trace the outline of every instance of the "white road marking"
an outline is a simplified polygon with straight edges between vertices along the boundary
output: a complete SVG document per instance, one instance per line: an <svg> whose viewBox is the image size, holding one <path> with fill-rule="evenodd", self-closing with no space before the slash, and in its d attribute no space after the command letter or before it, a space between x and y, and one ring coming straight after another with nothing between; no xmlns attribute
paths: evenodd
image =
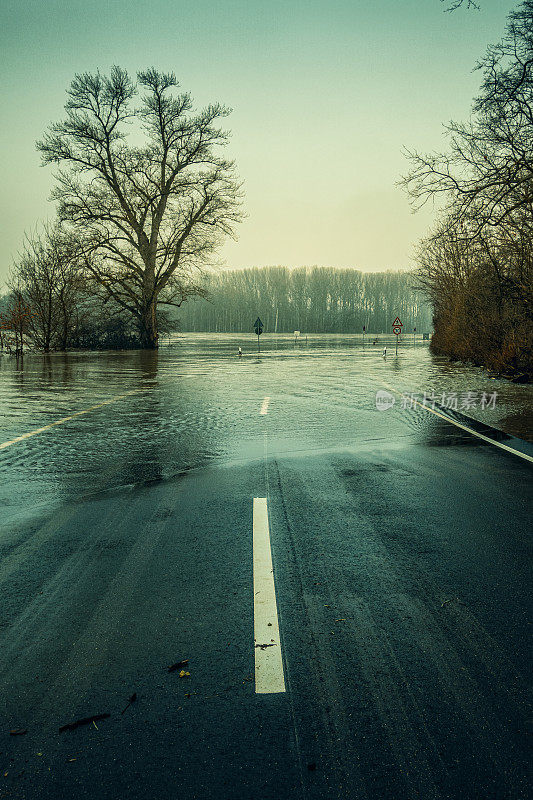
<svg viewBox="0 0 533 800"><path fill-rule="evenodd" d="M269 398L268 396L264 398L260 411L260 415L266 415L268 411L269 401L270 403L270 396Z"/></svg>
<svg viewBox="0 0 533 800"><path fill-rule="evenodd" d="M267 498L253 498L253 571L254 593L254 634L255 656L255 693L279 693L286 692L280 640L269 531Z"/></svg>
<svg viewBox="0 0 533 800"><path fill-rule="evenodd" d="M88 413L92 411L141 391L145 389L136 389L114 397L101 403L92 406L84 410L75 413L42 427L21 435L9 441L0 444L0 450L5 448L64 423L77 417Z"/></svg>
<svg viewBox="0 0 533 800"><path fill-rule="evenodd" d="M533 457L527 454L521 452L509 446L488 437L456 421L452 418L445 415L419 401L413 400L414 403L427 411L478 438L492 445L493 445L533 463ZM402 397L407 398L411 403L411 397L403 393L381 379L380 380L384 386Z"/></svg>

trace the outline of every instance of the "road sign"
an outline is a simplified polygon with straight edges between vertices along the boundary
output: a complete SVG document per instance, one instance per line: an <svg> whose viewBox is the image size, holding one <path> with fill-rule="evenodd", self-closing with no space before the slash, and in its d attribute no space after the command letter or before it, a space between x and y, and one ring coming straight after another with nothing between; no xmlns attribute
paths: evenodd
<svg viewBox="0 0 533 800"><path fill-rule="evenodd" d="M259 317L255 320L254 326L254 330L258 338L258 352L260 352L260 342L259 338L263 331L263 324Z"/></svg>
<svg viewBox="0 0 533 800"><path fill-rule="evenodd" d="M394 334L398 337L401 333L401 330L403 326L403 324L399 318L400 317L396 317L392 325L392 329Z"/></svg>

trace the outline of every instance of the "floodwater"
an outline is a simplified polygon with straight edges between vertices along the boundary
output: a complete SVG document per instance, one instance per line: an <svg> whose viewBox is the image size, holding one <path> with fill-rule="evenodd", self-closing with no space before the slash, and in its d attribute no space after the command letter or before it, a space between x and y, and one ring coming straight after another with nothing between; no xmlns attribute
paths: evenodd
<svg viewBox="0 0 533 800"><path fill-rule="evenodd" d="M533 388L490 377L483 369L452 364L430 354L426 343L406 337L395 354L393 338L381 338L375 347L370 336L363 347L361 337L312 335L295 340L293 336L262 335L260 354L254 335L220 334L181 334L164 344L158 352L127 351L27 354L22 361L0 355L0 445L101 403L105 404L0 450L0 503L4 520L27 520L29 515L48 513L58 503L107 491L116 491L145 482L162 480L215 461L252 461L263 457L265 444L259 412L264 400L268 396L269 455L362 445L368 441L408 438L434 445L450 435L449 426L423 410L401 408L399 397L393 409L376 410L376 390L391 387L419 398L433 393L437 399L457 392L459 411L466 392L472 393L464 413L512 435L533 441ZM385 359L381 353L385 342L388 351ZM236 355L241 345L244 357Z"/></svg>

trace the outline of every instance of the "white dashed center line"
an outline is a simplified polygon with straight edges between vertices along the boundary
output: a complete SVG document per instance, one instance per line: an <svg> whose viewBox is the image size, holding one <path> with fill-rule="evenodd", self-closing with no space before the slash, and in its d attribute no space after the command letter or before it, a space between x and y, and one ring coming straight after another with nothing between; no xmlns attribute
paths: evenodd
<svg viewBox="0 0 533 800"><path fill-rule="evenodd" d="M269 530L267 502L267 498L253 498L253 571L254 593L254 634L255 656L255 693L285 693L285 685L279 629Z"/></svg>
<svg viewBox="0 0 533 800"><path fill-rule="evenodd" d="M260 415L266 415L268 412L268 408L270 400L270 396L269 398L268 396L264 398L260 411Z"/></svg>

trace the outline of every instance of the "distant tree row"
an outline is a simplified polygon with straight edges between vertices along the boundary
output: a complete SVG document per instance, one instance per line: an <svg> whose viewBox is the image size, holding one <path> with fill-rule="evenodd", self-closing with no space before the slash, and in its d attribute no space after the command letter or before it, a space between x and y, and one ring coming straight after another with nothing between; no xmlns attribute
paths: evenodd
<svg viewBox="0 0 533 800"><path fill-rule="evenodd" d="M370 333L390 332L393 319L398 315L404 324L404 330L430 331L432 310L424 296L413 288L412 275L404 272L365 273L352 269L340 269L321 267L290 268L278 266L226 271L206 276L205 287L209 298L189 303L180 309L179 320L181 330L195 332L249 332L256 317L260 316L267 332L280 333L298 330L307 333L361 333L363 324Z"/></svg>

